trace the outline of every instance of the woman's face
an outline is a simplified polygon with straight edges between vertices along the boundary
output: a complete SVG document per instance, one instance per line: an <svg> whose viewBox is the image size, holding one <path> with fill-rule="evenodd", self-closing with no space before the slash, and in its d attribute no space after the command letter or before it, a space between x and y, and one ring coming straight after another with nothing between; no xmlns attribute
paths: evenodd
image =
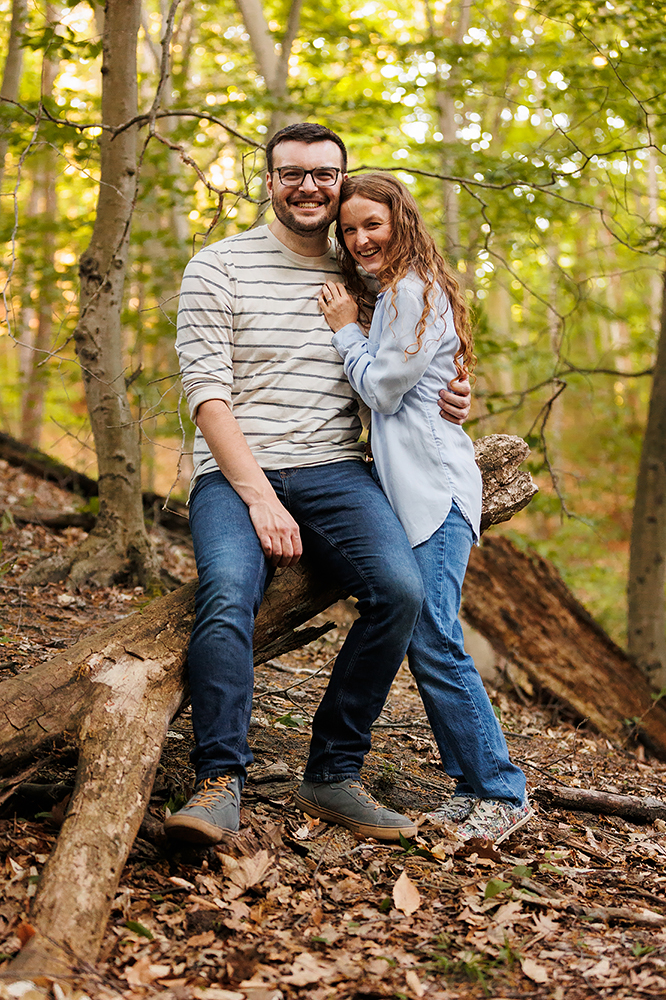
<svg viewBox="0 0 666 1000"><path fill-rule="evenodd" d="M372 275L376 275L383 265L388 245L392 235L391 211L387 205L358 195L354 195L340 206L340 225L346 247L356 262Z"/></svg>

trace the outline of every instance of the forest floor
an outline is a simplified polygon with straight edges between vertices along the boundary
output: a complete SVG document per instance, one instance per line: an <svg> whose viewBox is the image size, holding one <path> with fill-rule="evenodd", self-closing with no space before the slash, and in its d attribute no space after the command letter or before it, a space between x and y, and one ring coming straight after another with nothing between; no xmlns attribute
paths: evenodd
<svg viewBox="0 0 666 1000"><path fill-rule="evenodd" d="M187 710L172 722L146 820L125 867L97 964L82 966L75 980L29 987L6 975L9 960L19 950L39 874L56 839L66 791L73 782L77 755L66 743L47 749L28 780L10 796L0 793L0 998L165 998L169 1000L305 1000L397 998L401 1000L561 999L664 997L666 993L666 822L642 826L618 816L538 808L531 823L498 849L461 850L452 831L423 824L416 841L390 845L358 840L347 831L296 813L291 802L306 760L310 719L321 696L330 666L355 612L343 602L325 614L337 624L324 638L258 668L250 739L255 758L244 793L240 833L212 849L179 848L165 840L161 826L167 808L176 809L191 790L191 718ZM80 538L80 528L54 532L11 516L19 508L75 509L72 496L0 462L0 682L130 613L147 600L140 590L117 587L70 593L63 584L22 588L20 574L38 559ZM559 784L661 798L666 764L562 719L556 704L528 703L502 684L490 691L515 761L525 769L535 805L540 784ZM363 776L369 789L389 805L416 816L437 805L449 790L414 682L403 666L376 728ZM168 572L185 582L195 572L188 538L152 531Z"/></svg>

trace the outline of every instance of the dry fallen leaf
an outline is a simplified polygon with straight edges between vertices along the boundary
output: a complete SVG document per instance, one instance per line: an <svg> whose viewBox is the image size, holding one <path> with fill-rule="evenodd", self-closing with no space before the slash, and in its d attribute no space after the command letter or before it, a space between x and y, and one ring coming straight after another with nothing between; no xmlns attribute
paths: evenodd
<svg viewBox="0 0 666 1000"><path fill-rule="evenodd" d="M533 981L539 984L544 984L548 982L549 976L545 967L540 965L530 958L525 958L521 960L521 967L524 974Z"/></svg>
<svg viewBox="0 0 666 1000"><path fill-rule="evenodd" d="M282 982L291 984L297 986L303 986L315 983L319 983L322 978L334 971L334 967L329 963L322 962L316 957L307 952L303 952L295 958L292 966L292 970L291 974L283 977Z"/></svg>
<svg viewBox="0 0 666 1000"><path fill-rule="evenodd" d="M171 967L167 965L153 964L148 956L144 955L138 959L133 965L127 966L124 973L124 977L131 986L146 986L152 984L155 980L164 978L170 974Z"/></svg>
<svg viewBox="0 0 666 1000"><path fill-rule="evenodd" d="M421 899L420 894L416 886L404 870L393 887L393 901L396 908L407 915L410 915L416 911L421 904Z"/></svg>
<svg viewBox="0 0 666 1000"><path fill-rule="evenodd" d="M420 999L426 991L426 988L420 980L417 974L413 969L408 969L405 974L405 978L408 986L415 995Z"/></svg>
<svg viewBox="0 0 666 1000"><path fill-rule="evenodd" d="M227 876L231 882L243 891L261 881L272 864L273 857L263 848L253 856L238 860L228 855L222 855L221 859Z"/></svg>

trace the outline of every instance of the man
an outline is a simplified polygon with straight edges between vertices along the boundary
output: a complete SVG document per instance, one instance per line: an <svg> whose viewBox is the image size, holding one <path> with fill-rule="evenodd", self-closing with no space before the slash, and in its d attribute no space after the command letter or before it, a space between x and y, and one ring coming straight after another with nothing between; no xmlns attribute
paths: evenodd
<svg viewBox="0 0 666 1000"><path fill-rule="evenodd" d="M192 757L198 779L193 798L164 824L170 836L209 844L238 829L240 794L252 756L247 741L253 690L252 641L254 618L274 569L296 563L305 543L312 558L358 600L358 615L336 660L325 695L315 715L309 759L295 803L308 814L345 825L359 834L393 841L417 832L410 819L381 806L364 790L358 775L370 743L370 727L380 713L411 636L423 598L420 576L404 532L362 458L358 406L316 301L324 282L339 273L327 232L337 213L340 187L346 168L346 150L338 135L317 124L298 124L282 130L267 144L267 186L276 218L271 224L215 243L199 252L186 267L181 291L177 345L184 388L196 429L190 520L199 577L195 622L188 654L195 746ZM446 393L441 405L453 421L462 422L468 408L466 397Z"/></svg>

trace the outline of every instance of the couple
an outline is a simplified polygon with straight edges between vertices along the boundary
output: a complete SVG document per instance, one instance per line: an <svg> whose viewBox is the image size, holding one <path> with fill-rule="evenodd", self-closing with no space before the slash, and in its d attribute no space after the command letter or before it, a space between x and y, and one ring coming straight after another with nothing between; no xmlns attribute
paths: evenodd
<svg viewBox="0 0 666 1000"><path fill-rule="evenodd" d="M238 829L241 791L252 755L247 742L253 692L253 622L274 569L295 564L304 549L357 600L358 615L336 660L326 692L315 715L308 763L295 803L303 812L385 841L416 834L416 825L408 818L380 805L363 789L359 776L375 722L405 654L419 687L446 772L456 780L455 794L430 816L434 822L456 821L461 838L485 837L499 843L530 818L523 773L510 762L506 744L474 664L464 651L458 615L462 583L471 546L478 538L481 486L471 443L460 426L468 410L466 381L454 393L439 389L466 371L473 354L464 299L426 232L410 193L387 174L346 178L346 150L338 135L317 124L296 124L277 133L267 144L267 186L276 218L272 223L205 247L187 265L181 290L177 344L183 384L196 430L190 517L199 581L188 663L194 732L195 795L164 824L169 836L211 845ZM357 323L366 290L357 266L379 281L380 293L367 339ZM372 409L373 467L364 462L358 397ZM339 262L327 236L337 217Z"/></svg>

